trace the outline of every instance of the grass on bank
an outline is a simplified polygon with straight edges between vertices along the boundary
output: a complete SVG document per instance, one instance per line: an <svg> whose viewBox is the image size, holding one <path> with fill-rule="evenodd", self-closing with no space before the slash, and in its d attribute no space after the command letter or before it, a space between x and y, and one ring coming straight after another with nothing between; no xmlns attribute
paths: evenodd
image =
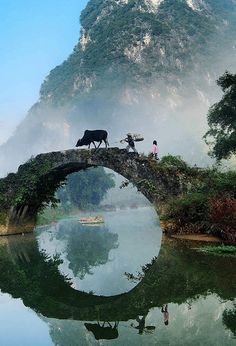
<svg viewBox="0 0 236 346"><path fill-rule="evenodd" d="M50 224L50 223L58 221L62 219L67 218L70 216L72 216L78 213L78 209L72 208L67 208L58 206L56 207L49 207L45 208L41 213L40 212L37 218L37 225L40 226Z"/></svg>
<svg viewBox="0 0 236 346"><path fill-rule="evenodd" d="M229 246L223 245L220 245L216 246L205 246L198 249L198 251L219 256L230 257L236 257L236 246Z"/></svg>

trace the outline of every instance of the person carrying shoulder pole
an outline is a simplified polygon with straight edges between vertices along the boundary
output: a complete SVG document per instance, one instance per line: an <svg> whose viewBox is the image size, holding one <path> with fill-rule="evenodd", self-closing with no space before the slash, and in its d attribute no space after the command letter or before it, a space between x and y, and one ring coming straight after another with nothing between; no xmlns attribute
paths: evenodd
<svg viewBox="0 0 236 346"><path fill-rule="evenodd" d="M128 137L123 140L129 144L127 146L126 149L129 153L129 151L130 147L135 153L137 153L137 149L136 151L134 140L130 132L129 134L128 132L127 136Z"/></svg>

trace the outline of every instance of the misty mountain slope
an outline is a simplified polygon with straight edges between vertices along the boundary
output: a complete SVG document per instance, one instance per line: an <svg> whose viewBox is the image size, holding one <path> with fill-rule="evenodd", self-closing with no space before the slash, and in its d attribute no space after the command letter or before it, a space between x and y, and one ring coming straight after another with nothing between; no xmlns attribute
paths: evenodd
<svg viewBox="0 0 236 346"><path fill-rule="evenodd" d="M69 58L64 63L53 70L43 84L40 92L41 100L53 105L63 104L71 100L76 103L79 96L93 93L98 94L111 87L120 89L126 86L138 87L138 83L143 83L147 86L159 79L165 79L165 83L179 85L181 78L194 70L198 72L206 67L204 63L208 55L218 52L232 28L228 29L234 6L228 3L228 7L223 9L215 2L168 0L140 0L118 1L114 0L104 1L97 1L91 0L81 15L82 35L78 44Z"/></svg>
<svg viewBox="0 0 236 346"><path fill-rule="evenodd" d="M111 144L128 131L144 133L146 141L139 148L143 150L149 149L153 139L157 138L162 154L169 152L184 155L187 159L199 162L206 151L201 138L206 128L206 114L209 107L221 95L214 81L227 69L236 70L236 0L90 0L81 14L81 23L82 27L80 40L67 60L52 70L41 86L39 103L34 105L11 139L0 148L0 157L8 171L32 155L40 152L71 147L85 128L108 128ZM10 156L15 160L13 164L6 163Z"/></svg>

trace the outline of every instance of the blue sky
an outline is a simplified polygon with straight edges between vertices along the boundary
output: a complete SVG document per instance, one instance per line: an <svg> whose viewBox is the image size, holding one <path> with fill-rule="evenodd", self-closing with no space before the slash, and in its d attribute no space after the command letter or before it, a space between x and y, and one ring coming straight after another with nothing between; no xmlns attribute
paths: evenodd
<svg viewBox="0 0 236 346"><path fill-rule="evenodd" d="M86 6L87 0L0 0L0 12L1 16L0 25L0 45L1 49L0 62L0 144L10 136L17 125L23 118L26 115L27 111L38 98L40 85L51 69L62 62L72 51L74 46L78 41L80 29L79 18L81 10Z"/></svg>

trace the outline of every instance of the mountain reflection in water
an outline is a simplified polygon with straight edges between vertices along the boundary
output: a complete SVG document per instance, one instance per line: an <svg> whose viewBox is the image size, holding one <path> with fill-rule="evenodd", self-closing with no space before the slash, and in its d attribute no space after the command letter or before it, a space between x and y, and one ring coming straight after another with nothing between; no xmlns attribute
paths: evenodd
<svg viewBox="0 0 236 346"><path fill-rule="evenodd" d="M154 250L158 253L158 237L160 238L160 232L152 210L142 209L123 213L112 215L103 229L98 230L89 230L87 235L80 227L77 234L75 220L59 223L56 230L41 229L34 235L0 238L0 286L2 294L0 304L5 292L11 294L13 303L20 301L12 298L20 298L24 305L37 313L39 322L45 321L49 328L49 335L44 337L44 345L92 345L96 345L98 340L103 340L103 344L126 345L154 345L158 344L177 345L236 345L236 305L234 305L236 294L235 259L218 257L197 252L184 242L170 239L164 237L159 255L144 271L142 279L137 283L130 283L125 276L120 277L120 268L123 262L123 272L136 273L141 270L141 266L151 262ZM99 289L107 294L104 283L99 286L94 280L104 281L102 275L108 280L109 274L114 278L118 267L116 283L120 292L123 280L128 283L118 295L98 295ZM7 342L7 336L0 325L0 340L3 345L21 345L20 340L24 340L24 335L11 335L11 343ZM138 219L137 212L140 217L136 234L130 235L127 230L122 234L124 220ZM96 294L83 292L80 285L89 278L90 287ZM145 244L146 250L137 254L138 261L134 259L135 253L131 252L132 244L136 251ZM149 259L139 263L141 255L147 258L148 249L150 252ZM93 242L93 235L99 244L96 251ZM1 316L3 320L5 307L1 305ZM153 240L153 229L158 235ZM24 307L22 306L19 314L23 314ZM141 218L144 222L140 228ZM131 265L127 262L133 258ZM118 258L121 263L117 266ZM72 288L78 286L80 290ZM93 255L97 250L97 256Z"/></svg>

